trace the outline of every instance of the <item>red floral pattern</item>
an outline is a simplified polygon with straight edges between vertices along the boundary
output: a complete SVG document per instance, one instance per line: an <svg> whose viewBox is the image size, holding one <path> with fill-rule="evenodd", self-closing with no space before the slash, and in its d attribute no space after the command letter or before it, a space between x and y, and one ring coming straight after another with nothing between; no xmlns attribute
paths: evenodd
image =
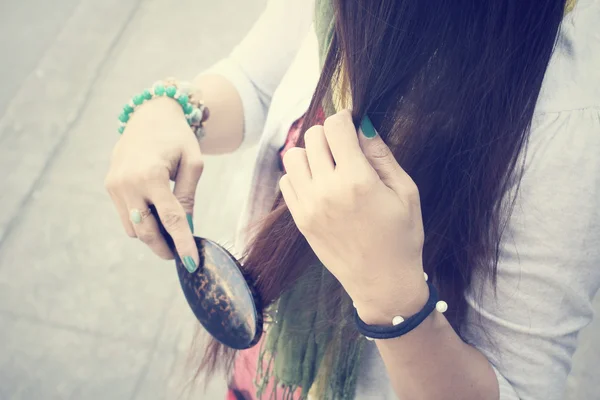
<svg viewBox="0 0 600 400"><path fill-rule="evenodd" d="M280 151L280 159L282 160L284 155L290 148L295 147L298 141L306 114L305 114L294 122L288 131L288 135L286 141L284 145ZM323 123L325 118L323 110L319 108L316 118L316 123ZM282 171L283 169L283 163L282 165Z"/></svg>

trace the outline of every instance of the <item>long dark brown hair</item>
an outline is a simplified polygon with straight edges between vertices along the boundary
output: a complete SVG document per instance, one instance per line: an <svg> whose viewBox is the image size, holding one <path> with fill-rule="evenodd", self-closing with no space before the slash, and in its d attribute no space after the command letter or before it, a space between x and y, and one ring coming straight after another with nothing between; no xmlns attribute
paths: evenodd
<svg viewBox="0 0 600 400"><path fill-rule="evenodd" d="M303 133L315 123L318 111L330 94L332 84L343 67L351 95L353 117L356 124L367 113L399 162L419 187L425 235L423 254L424 268L450 306L446 316L460 335L467 309L464 295L475 273L495 283L500 241L511 202L506 200L508 190L518 187L520 154L525 147L535 106L563 16L565 0L438 0L418 1L396 0L334 0L335 26L331 45L297 145L303 146ZM244 268L253 278L265 305L271 304L300 277L315 255L297 228L280 194L269 215L263 219L260 231L252 238L243 259ZM230 367L234 353L213 341L209 345L201 368L211 372L219 365ZM339 283L331 295L334 299L345 295Z"/></svg>

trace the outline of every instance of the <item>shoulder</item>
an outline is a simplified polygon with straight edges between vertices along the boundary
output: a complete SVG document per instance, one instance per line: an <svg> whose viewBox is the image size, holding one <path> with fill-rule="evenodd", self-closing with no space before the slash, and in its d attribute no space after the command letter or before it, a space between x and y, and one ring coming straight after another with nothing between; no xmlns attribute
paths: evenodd
<svg viewBox="0 0 600 400"><path fill-rule="evenodd" d="M543 213L545 222L529 227L544 226L553 221L560 224L565 223L564 219L569 218L569 226L578 232L584 226L590 226L591 222L596 228L597 237L600 241L600 214L596 212L597 200L600 196L600 120L600 105L581 109L539 114L533 119L528 143L524 151L522 167L523 171L515 200L518 207L512 211L519 217L519 211L530 214Z"/></svg>
<svg viewBox="0 0 600 400"><path fill-rule="evenodd" d="M600 106L600 35L598 35L598 26L600 26L600 2L593 0L578 0L575 9L566 16L561 25L551 60L545 74L540 97L537 104L537 108L540 113L553 112L594 107Z"/></svg>
<svg viewBox="0 0 600 400"><path fill-rule="evenodd" d="M581 213L588 208L579 208L585 202L589 202L588 207L594 203L594 196L600 195L600 144L600 36L597 31L600 24L600 2L593 0L579 0L574 10L566 16L561 26L552 58L546 72L531 126L528 144L522 155L524 159L524 171L520 188L521 194L520 199L534 211L544 201L551 201L552 212L557 207L568 209L578 206Z"/></svg>

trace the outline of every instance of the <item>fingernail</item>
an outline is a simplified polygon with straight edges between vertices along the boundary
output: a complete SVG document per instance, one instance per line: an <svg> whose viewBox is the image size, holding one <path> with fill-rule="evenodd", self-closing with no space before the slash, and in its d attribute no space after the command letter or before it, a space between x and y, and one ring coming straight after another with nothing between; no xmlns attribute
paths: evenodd
<svg viewBox="0 0 600 400"><path fill-rule="evenodd" d="M362 132L364 136L370 139L376 137L377 133L370 119L366 114L362 119L360 127Z"/></svg>
<svg viewBox="0 0 600 400"><path fill-rule="evenodd" d="M185 266L188 271L188 272L192 273L196 271L197 267L196 263L195 262L191 256L185 256L183 259L184 266Z"/></svg>
<svg viewBox="0 0 600 400"><path fill-rule="evenodd" d="M192 233L193 235L194 231L194 228L193 219L191 214L186 214L187 220Z"/></svg>

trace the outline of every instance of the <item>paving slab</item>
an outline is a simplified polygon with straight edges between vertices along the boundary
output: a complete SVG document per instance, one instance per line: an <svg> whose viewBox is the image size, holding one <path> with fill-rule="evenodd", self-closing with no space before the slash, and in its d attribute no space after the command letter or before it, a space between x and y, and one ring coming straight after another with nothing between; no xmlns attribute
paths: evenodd
<svg viewBox="0 0 600 400"><path fill-rule="evenodd" d="M75 8L32 72L23 79L0 121L0 209L0 340L7 349L0 352L0 399L176 399L187 393L187 398L224 398L225 380L215 378L206 392L187 384L189 368L181 365L192 351L186 326L198 327L182 297L172 263L158 259L144 245L125 236L116 213L102 185L112 149L117 140L116 117L122 104L132 95L156 80L171 75L189 78L227 54L250 27L264 5L264 1L224 2L147 0L143 2L82 0ZM251 150L221 157L209 157L200 187L195 221L199 233L226 244L231 243L255 152ZM45 97L39 98L40 86Z"/></svg>
<svg viewBox="0 0 600 400"><path fill-rule="evenodd" d="M36 321L4 315L0 311L0 342L3 348L0 358L0 400L83 400L129 399L133 394L139 372L149 360L152 352L146 346L135 341L119 341L109 337L85 333L80 331L55 327Z"/></svg>

